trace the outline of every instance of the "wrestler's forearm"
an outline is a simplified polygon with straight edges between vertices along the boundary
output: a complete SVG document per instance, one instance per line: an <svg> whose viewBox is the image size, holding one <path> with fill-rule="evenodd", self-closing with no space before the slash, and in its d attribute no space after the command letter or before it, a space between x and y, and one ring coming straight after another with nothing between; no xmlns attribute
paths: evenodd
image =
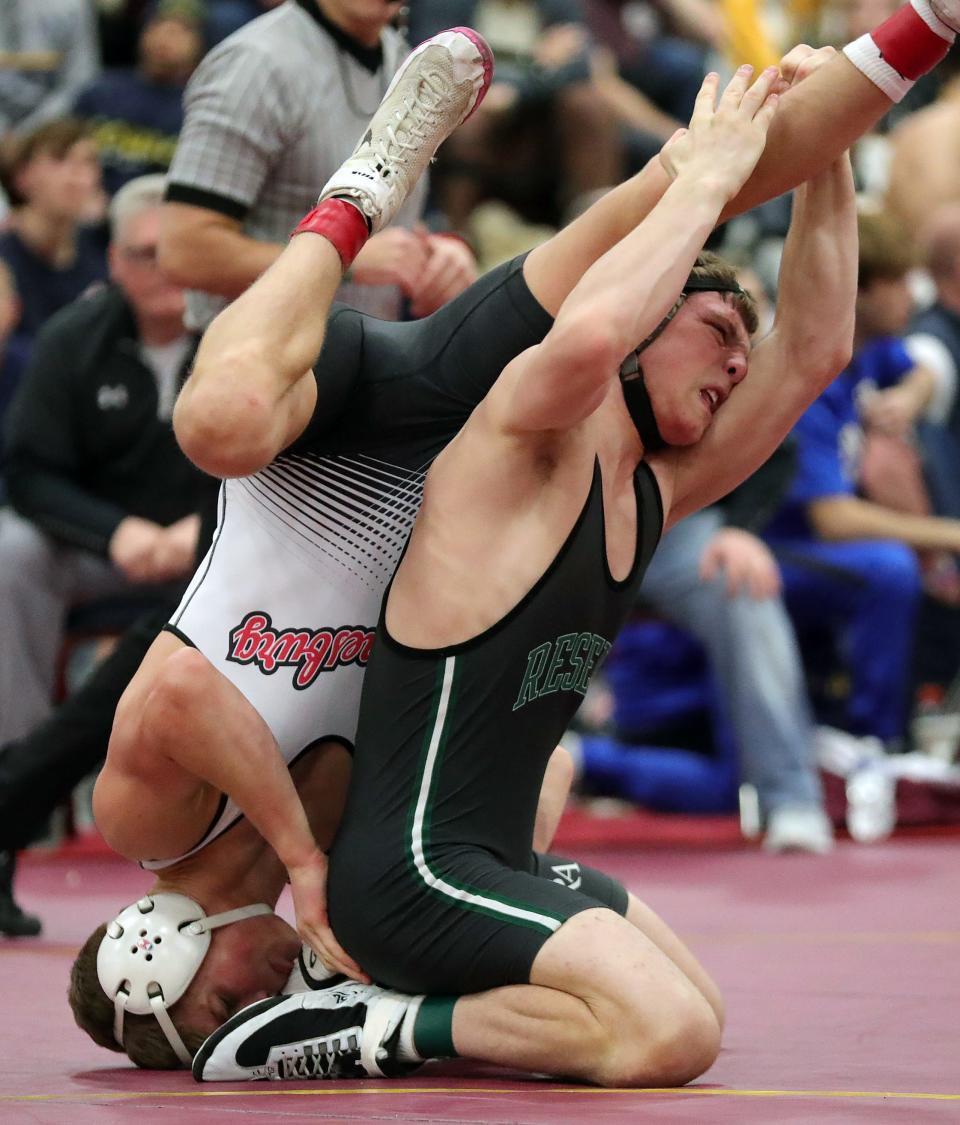
<svg viewBox="0 0 960 1125"><path fill-rule="evenodd" d="M501 377L506 392L497 400L505 411L501 422L509 429L525 432L567 430L591 414L605 397L623 359L669 312L728 195L722 183L708 184L693 168L674 181L647 219L600 257L584 274L564 302L549 333L541 344L512 362ZM530 377L530 368L536 366L536 377Z"/></svg>
<svg viewBox="0 0 960 1125"><path fill-rule="evenodd" d="M755 170L740 192L725 208L722 218L727 219L801 184L824 170L856 140L874 125L893 106L891 100L843 55L839 53L784 94L770 128L765 149Z"/></svg>
<svg viewBox="0 0 960 1125"><path fill-rule="evenodd" d="M671 181L656 156L637 174L610 191L570 224L547 242L531 251L524 264L524 278L535 298L552 316L556 316L563 302L589 267L641 223L651 212L670 185Z"/></svg>
<svg viewBox="0 0 960 1125"><path fill-rule="evenodd" d="M212 707L208 716L197 717L195 737L170 739L163 751L185 772L203 780L232 799L287 868L304 864L318 850L306 814L287 766L265 724L254 722L242 726L239 715L225 720L218 708Z"/></svg>
<svg viewBox="0 0 960 1125"><path fill-rule="evenodd" d="M780 266L775 331L783 357L784 369L792 379L835 366L837 355L847 356L852 345L858 266L858 247L855 190L849 158L845 156L805 184L795 197L794 211Z"/></svg>
<svg viewBox="0 0 960 1125"><path fill-rule="evenodd" d="M533 843L534 850L540 852L549 851L569 795L575 772L574 764L569 752L562 746L558 746L552 754L547 766L541 788L536 814Z"/></svg>

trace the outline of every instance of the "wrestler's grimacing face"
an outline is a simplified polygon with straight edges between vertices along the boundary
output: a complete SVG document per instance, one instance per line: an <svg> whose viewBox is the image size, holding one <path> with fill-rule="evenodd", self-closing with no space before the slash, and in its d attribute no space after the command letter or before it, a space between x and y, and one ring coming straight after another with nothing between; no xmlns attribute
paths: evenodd
<svg viewBox="0 0 960 1125"><path fill-rule="evenodd" d="M689 297L664 331L640 355L646 386L661 434L668 444L678 446L693 445L703 437L717 413L737 385L747 374L750 340L745 326L734 306L719 293L702 292Z"/></svg>

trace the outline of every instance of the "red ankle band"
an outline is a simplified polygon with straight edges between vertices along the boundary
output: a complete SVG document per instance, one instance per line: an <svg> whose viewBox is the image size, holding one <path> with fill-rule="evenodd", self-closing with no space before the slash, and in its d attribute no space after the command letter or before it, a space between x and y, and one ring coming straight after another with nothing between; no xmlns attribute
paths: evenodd
<svg viewBox="0 0 960 1125"><path fill-rule="evenodd" d="M905 78L912 81L929 72L947 53L950 43L932 30L910 4L903 7L876 28L871 35L884 61Z"/></svg>
<svg viewBox="0 0 960 1125"><path fill-rule="evenodd" d="M338 252L345 270L349 269L353 261L369 237L369 230L366 219L358 208L343 199L332 198L323 201L305 215L292 233L291 237L304 233L314 233L326 238Z"/></svg>

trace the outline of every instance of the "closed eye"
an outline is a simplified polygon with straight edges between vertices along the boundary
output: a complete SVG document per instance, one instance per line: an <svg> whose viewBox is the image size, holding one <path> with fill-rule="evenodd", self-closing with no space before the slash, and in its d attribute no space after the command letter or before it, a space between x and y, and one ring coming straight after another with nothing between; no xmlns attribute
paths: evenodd
<svg viewBox="0 0 960 1125"><path fill-rule="evenodd" d="M730 324L726 321L713 320L708 322L708 325L715 334L719 343L726 347L734 347L738 342L736 333Z"/></svg>

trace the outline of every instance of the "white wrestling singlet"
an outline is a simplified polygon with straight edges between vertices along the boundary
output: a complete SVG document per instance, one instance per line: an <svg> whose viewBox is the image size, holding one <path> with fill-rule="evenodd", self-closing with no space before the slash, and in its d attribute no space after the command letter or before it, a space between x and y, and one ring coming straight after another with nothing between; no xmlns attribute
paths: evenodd
<svg viewBox="0 0 960 1125"><path fill-rule="evenodd" d="M373 641L383 592L395 569L419 506L426 469L410 471L365 455L323 456L309 454L284 456L254 476L224 482L220 493L218 525L212 545L166 629L197 649L242 692L268 724L287 763L315 743L333 738L352 749L364 672ZM236 820L240 811L229 798L194 852ZM171 860L143 864L151 868L167 865Z"/></svg>

